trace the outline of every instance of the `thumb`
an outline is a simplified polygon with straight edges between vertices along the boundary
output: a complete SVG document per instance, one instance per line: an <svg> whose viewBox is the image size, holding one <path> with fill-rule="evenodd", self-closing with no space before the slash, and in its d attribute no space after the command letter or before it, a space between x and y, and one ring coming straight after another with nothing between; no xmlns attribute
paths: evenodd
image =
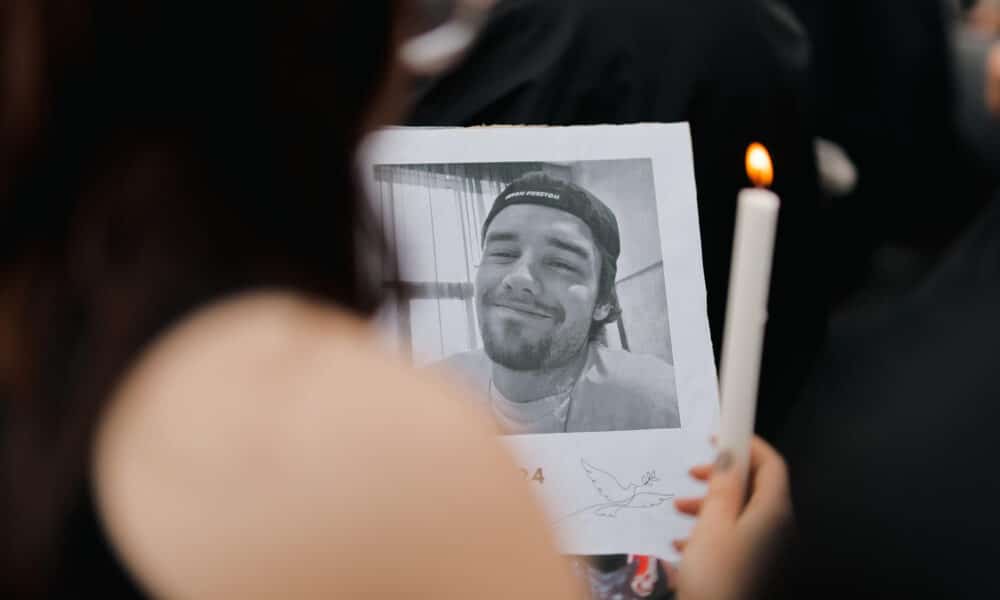
<svg viewBox="0 0 1000 600"><path fill-rule="evenodd" d="M741 469L737 469L737 461L734 454L731 450L723 450L719 455L713 467L707 493L699 517L706 522L734 522L741 512L745 500L746 488L745 478L741 474Z"/></svg>

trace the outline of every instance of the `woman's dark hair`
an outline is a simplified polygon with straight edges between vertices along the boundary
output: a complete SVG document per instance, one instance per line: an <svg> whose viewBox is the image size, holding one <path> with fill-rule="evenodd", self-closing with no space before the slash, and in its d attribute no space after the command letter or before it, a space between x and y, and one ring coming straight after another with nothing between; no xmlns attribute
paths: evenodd
<svg viewBox="0 0 1000 600"><path fill-rule="evenodd" d="M380 233L370 217L355 174L355 151L378 90L387 83L397 28L397 0L281 0L232 3L179 0L8 0L0 10L0 347L0 481L3 582L22 592L58 576L59 544L72 504L87 484L89 447L97 419L114 383L151 339L192 308L242 289L293 288L366 316L377 306L381 289L362 266L385 259Z"/></svg>

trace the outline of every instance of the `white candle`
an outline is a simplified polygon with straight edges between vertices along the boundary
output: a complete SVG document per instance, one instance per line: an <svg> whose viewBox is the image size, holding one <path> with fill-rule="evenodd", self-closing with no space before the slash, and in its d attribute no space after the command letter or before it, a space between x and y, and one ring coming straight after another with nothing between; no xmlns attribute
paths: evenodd
<svg viewBox="0 0 1000 600"><path fill-rule="evenodd" d="M745 477L749 463L749 448L753 434L760 366L767 312L767 304L775 236L780 202L777 195L765 189L745 189L739 193L722 354L720 382L721 416L718 443L720 449L732 452L735 466Z"/></svg>

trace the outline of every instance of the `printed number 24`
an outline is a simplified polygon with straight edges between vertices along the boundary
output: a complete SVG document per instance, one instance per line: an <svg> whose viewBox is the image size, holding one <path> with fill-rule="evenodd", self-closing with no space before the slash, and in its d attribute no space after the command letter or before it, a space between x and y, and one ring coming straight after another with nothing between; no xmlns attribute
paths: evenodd
<svg viewBox="0 0 1000 600"><path fill-rule="evenodd" d="M529 469L521 468L520 470L525 480L536 481L540 484L544 484L545 479L542 468L536 468L533 473Z"/></svg>

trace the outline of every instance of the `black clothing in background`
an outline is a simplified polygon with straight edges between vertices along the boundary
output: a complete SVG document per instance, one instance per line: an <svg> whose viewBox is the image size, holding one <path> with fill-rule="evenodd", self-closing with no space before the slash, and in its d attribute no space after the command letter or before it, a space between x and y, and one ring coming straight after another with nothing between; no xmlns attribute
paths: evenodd
<svg viewBox="0 0 1000 600"><path fill-rule="evenodd" d="M52 583L51 598L95 597L122 600L139 599L147 597L121 562L100 521L98 512L87 484L83 484L77 496L77 502L67 525L62 556L67 557L58 570L59 576Z"/></svg>
<svg viewBox="0 0 1000 600"><path fill-rule="evenodd" d="M865 283L873 251L883 245L902 246L932 257L941 252L988 199L989 188L982 169L972 167L971 154L960 145L954 107L955 85L949 37L950 19L946 0L786 0L810 34L813 50L813 65L810 92L818 134L843 146L860 172L858 186L852 195L837 200L832 213L838 260L832 273L837 282L837 296L846 297Z"/></svg>
<svg viewBox="0 0 1000 600"><path fill-rule="evenodd" d="M427 86L407 124L423 126L471 126L485 124L526 124L569 125L691 121L709 320L717 356L721 345L737 192L748 185L743 156L749 143L760 140L769 147L776 165L775 189L784 199L778 236L757 430L770 439L780 426L821 341L827 313L825 245L811 131L804 107L804 88L808 56L807 44L793 17L774 2L714 0L501 0L468 59L455 71Z"/></svg>
<svg viewBox="0 0 1000 600"><path fill-rule="evenodd" d="M889 305L855 316L833 328L829 344L807 389L806 400L793 414L787 434L794 504L802 543L796 554L803 560L791 569L799 581L790 597L941 598L1000 598L996 562L1000 556L1000 434L1000 361L996 347L1000 338L1000 195L917 290Z"/></svg>

